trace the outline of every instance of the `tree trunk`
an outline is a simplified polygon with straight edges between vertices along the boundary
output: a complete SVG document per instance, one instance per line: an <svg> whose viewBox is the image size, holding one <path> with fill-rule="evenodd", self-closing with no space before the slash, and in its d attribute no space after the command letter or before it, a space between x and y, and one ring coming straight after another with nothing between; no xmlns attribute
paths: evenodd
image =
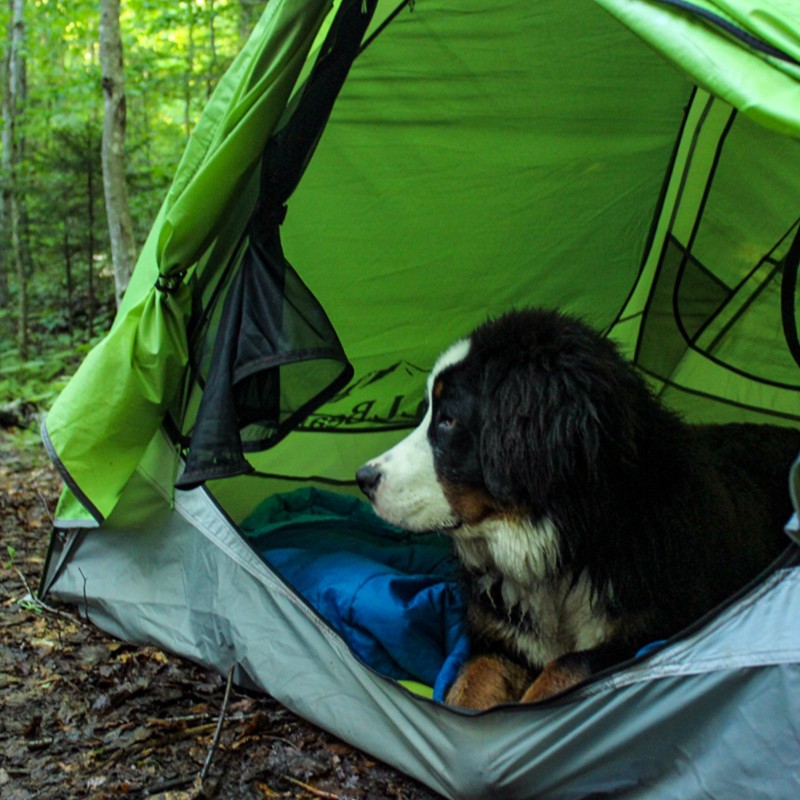
<svg viewBox="0 0 800 800"><path fill-rule="evenodd" d="M96 303L95 301L94 280L95 242L94 232L95 216L94 210L95 206L95 182L94 139L93 132L90 127L87 131L86 168L87 192L87 225L88 229L87 244L87 290L88 294L87 303L87 334L90 342L94 335L94 319Z"/></svg>
<svg viewBox="0 0 800 800"><path fill-rule="evenodd" d="M69 237L69 230L66 221L63 226L63 247L67 295L67 322L70 344L74 344L74 325L73 321L74 307L74 300L72 266L71 247Z"/></svg>
<svg viewBox="0 0 800 800"><path fill-rule="evenodd" d="M123 54L119 20L120 0L100 0L100 55L104 101L104 121L102 143L103 182L115 280L115 294L118 307L130 280L136 257L136 248L128 199L125 166L126 101L124 87Z"/></svg>
<svg viewBox="0 0 800 800"><path fill-rule="evenodd" d="M194 33L197 16L197 9L195 0L188 0L187 7L189 17L188 22L188 40L186 72L186 77L184 85L184 126L187 139L191 136L192 126L191 102L193 94L194 82L194 62L195 50Z"/></svg>
<svg viewBox="0 0 800 800"><path fill-rule="evenodd" d="M25 34L24 11L24 0L9 0L10 22L8 41L7 83L3 107L4 126L3 135L3 164L6 180L6 190L4 206L10 237L10 258L17 280L17 340L20 358L24 360L28 357L28 298L27 275L23 250L21 199L19 181L19 167L21 159L21 145L20 119L24 105L24 38Z"/></svg>
<svg viewBox="0 0 800 800"><path fill-rule="evenodd" d="M0 117L2 121L2 134L0 150L0 183L3 187L0 191L0 309L5 308L9 301L9 284L8 280L9 264L9 237L3 232L11 230L8 211L8 185L9 165L11 152L10 139L10 127L9 123L10 113L8 105L9 91L8 72L11 35L11 29L9 24L0 72L2 99L2 105L0 109Z"/></svg>

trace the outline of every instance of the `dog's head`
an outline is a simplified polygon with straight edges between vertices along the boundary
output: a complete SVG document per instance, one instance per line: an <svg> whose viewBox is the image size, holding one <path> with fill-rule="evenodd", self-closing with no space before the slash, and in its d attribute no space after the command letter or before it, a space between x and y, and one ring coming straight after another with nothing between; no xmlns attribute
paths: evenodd
<svg viewBox="0 0 800 800"><path fill-rule="evenodd" d="M427 381L427 412L418 427L401 442L357 471L357 481L381 517L411 531L473 527L493 516L513 516L536 520L548 515L555 495L587 486L597 476L606 449L614 449L616 462L632 460L631 447L636 419L625 397L643 392L643 385L610 342L581 322L548 310L516 311L480 326L467 338L456 343L439 358Z"/></svg>

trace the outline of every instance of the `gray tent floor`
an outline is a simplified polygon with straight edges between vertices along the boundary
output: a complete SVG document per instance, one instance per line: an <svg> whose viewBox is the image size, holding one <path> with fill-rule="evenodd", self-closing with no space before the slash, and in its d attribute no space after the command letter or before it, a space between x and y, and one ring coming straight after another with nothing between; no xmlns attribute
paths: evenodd
<svg viewBox="0 0 800 800"><path fill-rule="evenodd" d="M253 552L207 491L176 492L172 508L159 497L159 487L140 471L113 515L101 529L69 532L60 556L53 560L47 582L53 595L85 609L99 627L127 641L154 644L225 673L232 668L238 685L267 692L291 710L450 798L480 798L496 792L505 798L528 798L533 787L540 798L579 798L600 790L613 796L646 797L740 796L773 798L800 796L800 769L786 770L786 763L800 764L800 635L795 621L800 617L800 567L779 569L716 617L681 640L556 701L540 706L507 706L474 716L416 696L361 664L336 633Z"/></svg>

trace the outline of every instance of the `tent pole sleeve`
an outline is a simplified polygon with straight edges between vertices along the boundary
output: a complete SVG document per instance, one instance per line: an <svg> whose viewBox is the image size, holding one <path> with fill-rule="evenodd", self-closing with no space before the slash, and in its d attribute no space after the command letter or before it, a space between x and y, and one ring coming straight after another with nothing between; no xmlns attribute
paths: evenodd
<svg viewBox="0 0 800 800"><path fill-rule="evenodd" d="M785 259L781 287L781 315L784 334L789 349L796 363L800 366L800 340L798 336L796 313L796 304L798 273L798 268L800 264L800 224L798 230Z"/></svg>

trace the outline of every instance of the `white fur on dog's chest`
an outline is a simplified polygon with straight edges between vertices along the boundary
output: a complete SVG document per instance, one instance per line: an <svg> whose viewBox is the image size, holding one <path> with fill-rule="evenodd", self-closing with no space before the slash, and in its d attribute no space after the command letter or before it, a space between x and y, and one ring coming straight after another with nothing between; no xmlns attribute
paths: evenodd
<svg viewBox="0 0 800 800"><path fill-rule="evenodd" d="M558 535L550 521L546 520L537 525L521 522L496 519L471 528L459 529L455 534L456 550L463 564L473 572L484 572L487 576L478 584L488 595L499 582L503 604L509 612L508 620L497 617L492 624L492 634L523 654L531 664L541 666L565 653L593 648L608 640L613 630L613 624L593 597L588 576L582 575L576 580L562 574L558 568ZM530 622L530 631L521 629L512 619L521 615Z"/></svg>

